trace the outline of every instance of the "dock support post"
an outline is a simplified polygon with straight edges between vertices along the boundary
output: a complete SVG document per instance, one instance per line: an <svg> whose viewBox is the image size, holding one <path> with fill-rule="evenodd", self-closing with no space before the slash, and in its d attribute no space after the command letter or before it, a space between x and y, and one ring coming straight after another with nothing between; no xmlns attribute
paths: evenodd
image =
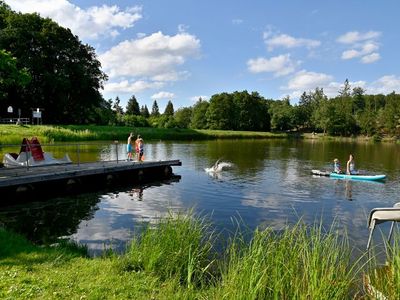
<svg viewBox="0 0 400 300"><path fill-rule="evenodd" d="M116 157L117 164L119 160L118 157L118 140L116 140L114 141L115 145Z"/></svg>
<svg viewBox="0 0 400 300"><path fill-rule="evenodd" d="M80 164L80 146L81 145L77 144L77 153L78 167Z"/></svg>

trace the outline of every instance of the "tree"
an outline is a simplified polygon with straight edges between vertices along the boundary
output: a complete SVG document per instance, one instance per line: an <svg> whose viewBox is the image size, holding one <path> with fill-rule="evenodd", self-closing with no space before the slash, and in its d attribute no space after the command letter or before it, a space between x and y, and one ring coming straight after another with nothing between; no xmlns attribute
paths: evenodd
<svg viewBox="0 0 400 300"><path fill-rule="evenodd" d="M271 120L271 128L274 130L280 131L284 131L289 130L293 128L292 121L293 112L293 108L290 104L290 102L289 97L286 97L282 100L280 100L274 101L270 108Z"/></svg>
<svg viewBox="0 0 400 300"><path fill-rule="evenodd" d="M191 122L192 112L192 108L190 107L183 107L185 108L181 108L176 111L174 116L175 120L176 123L179 128L189 128L190 122Z"/></svg>
<svg viewBox="0 0 400 300"><path fill-rule="evenodd" d="M208 108L206 113L207 123L208 128L212 129L231 130L237 130L237 125L236 110L234 106L233 98L232 94L224 93L216 94L211 97Z"/></svg>
<svg viewBox="0 0 400 300"><path fill-rule="evenodd" d="M154 100L153 105L151 108L151 112L150 116L155 117L159 117L160 115L160 111L158 107L157 100Z"/></svg>
<svg viewBox="0 0 400 300"><path fill-rule="evenodd" d="M1 100L7 97L7 89L12 86L16 86L23 87L27 85L31 79L31 78L26 69L18 69L16 59L12 57L10 53L9 53L4 50L0 50L0 100ZM1 110L3 112L3 106Z"/></svg>
<svg viewBox="0 0 400 300"><path fill-rule="evenodd" d="M192 115L191 120L189 126L190 128L201 129L206 129L207 127L207 120L205 116L209 106L209 102L202 100L201 96L198 101L195 104L192 109Z"/></svg>
<svg viewBox="0 0 400 300"><path fill-rule="evenodd" d="M118 96L115 99L115 101L113 105L113 110L114 110L116 114L121 114L125 113L123 111L123 109L120 104L120 100Z"/></svg>
<svg viewBox="0 0 400 300"><path fill-rule="evenodd" d="M168 101L166 108L165 106L164 115L167 116L173 116L174 114L174 107L171 101L172 100Z"/></svg>
<svg viewBox="0 0 400 300"><path fill-rule="evenodd" d="M17 69L26 68L32 79L24 90L14 86L9 87L7 92L14 105L21 108L25 112L37 107L44 108L46 121L52 123L88 123L94 118L95 108L101 106L103 98L99 91L107 77L101 70L101 66L92 47L81 43L78 38L72 34L70 30L62 27L48 18L43 18L36 14L26 14L16 13L8 9L6 14L4 6L0 6L0 49L4 49L17 59Z"/></svg>
<svg viewBox="0 0 400 300"><path fill-rule="evenodd" d="M126 109L126 113L132 115L138 115L142 114L140 112L139 105L137 101L135 96L133 94L130 99L128 101Z"/></svg>
<svg viewBox="0 0 400 300"><path fill-rule="evenodd" d="M148 105L145 105L141 107L140 112L141 115L146 118L149 118L150 114L148 109L147 106Z"/></svg>

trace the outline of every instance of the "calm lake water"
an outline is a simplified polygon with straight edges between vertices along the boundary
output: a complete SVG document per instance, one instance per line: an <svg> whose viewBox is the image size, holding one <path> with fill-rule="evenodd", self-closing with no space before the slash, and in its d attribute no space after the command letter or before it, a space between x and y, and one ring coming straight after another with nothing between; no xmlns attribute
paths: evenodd
<svg viewBox="0 0 400 300"><path fill-rule="evenodd" d="M84 244L95 254L107 248L122 250L143 222L154 222L170 210L177 211L193 208L203 215L208 215L218 229L234 229L234 220L240 218L251 230L257 226L270 227L279 230L286 224L296 223L301 217L308 225L320 220L328 227L336 220L339 232L346 230L354 245L364 249L368 238L367 219L371 208L391 206L400 200L400 145L386 144L324 142L311 140L218 140L195 142L150 142L145 145L145 160L181 159L182 166L173 168L175 174L180 175L180 179L141 185L128 186L70 197L64 197L4 207L0 207L0 223L27 236L37 242L51 242L60 237L67 237ZM310 169L331 169L333 158L338 157L344 166L349 153L354 153L357 168L372 173L387 174L386 183L338 180L310 175ZM105 160L126 157L125 146L101 143L79 146L79 161ZM44 150L50 152L59 157L67 151L73 160L77 161L77 146L62 145L57 147L44 146ZM232 167L214 176L204 171L220 158L231 163ZM18 149L1 149L5 152ZM383 224L382 229L387 230L387 226Z"/></svg>

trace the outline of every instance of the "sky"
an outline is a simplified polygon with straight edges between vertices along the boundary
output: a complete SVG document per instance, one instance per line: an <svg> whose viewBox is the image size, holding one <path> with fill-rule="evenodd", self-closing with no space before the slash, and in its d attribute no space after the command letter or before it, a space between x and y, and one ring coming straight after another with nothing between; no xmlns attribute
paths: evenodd
<svg viewBox="0 0 400 300"><path fill-rule="evenodd" d="M400 92L400 32L398 23L400 1L396 0L338 0L334 1L308 0L201 0L144 0L140 1L66 0L4 0L13 10L25 13L37 12L43 17L49 17L62 26L69 28L84 43L94 47L103 70L109 77L102 92L105 99L119 97L124 108L131 95L135 96L141 106L147 105L149 110L156 99L162 113L169 99L176 109L193 105L200 98L207 100L216 93L240 91L256 92L268 99L281 99L289 95L292 104L296 104L300 95L320 87L330 97L335 97L347 78L352 87L361 87L369 94Z"/></svg>

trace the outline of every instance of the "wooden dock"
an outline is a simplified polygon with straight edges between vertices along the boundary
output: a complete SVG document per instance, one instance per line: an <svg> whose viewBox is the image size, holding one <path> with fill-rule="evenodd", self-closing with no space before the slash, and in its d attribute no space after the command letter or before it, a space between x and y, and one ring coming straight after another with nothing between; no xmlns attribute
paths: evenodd
<svg viewBox="0 0 400 300"><path fill-rule="evenodd" d="M28 170L26 167L16 168L0 168L0 190L1 198L7 200L15 196L21 196L25 197L29 195L40 196L40 193L51 191L56 191L60 192L74 190L90 186L99 188L115 184L126 182L142 182L157 179L164 179L172 176L172 166L181 166L181 160L168 160L166 161L150 161L142 162L120 161L106 161L87 163L31 167Z"/></svg>

